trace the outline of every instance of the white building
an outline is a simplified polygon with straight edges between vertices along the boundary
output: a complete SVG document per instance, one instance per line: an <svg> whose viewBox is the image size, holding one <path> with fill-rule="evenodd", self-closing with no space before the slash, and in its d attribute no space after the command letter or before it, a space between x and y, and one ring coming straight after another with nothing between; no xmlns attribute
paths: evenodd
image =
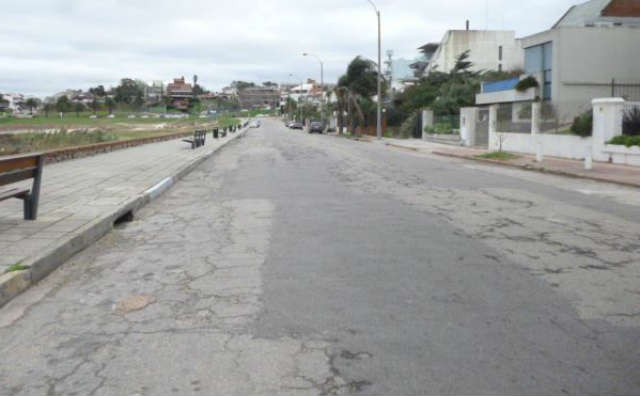
<svg viewBox="0 0 640 396"><path fill-rule="evenodd" d="M473 64L471 71L508 70L523 69L523 52L521 44L515 37L515 31L465 30L450 30L445 35L435 51L428 61L426 68L427 73L435 71L448 73L454 68L457 58L463 53L469 50L469 59Z"/></svg>
<svg viewBox="0 0 640 396"><path fill-rule="evenodd" d="M640 5L630 6L628 0L592 0L570 8L551 29L521 39L524 50L523 56L526 75L535 77L540 86L537 92L518 93L514 89L516 82L501 82L483 85L483 92L476 97L476 103L482 105L532 100L538 97L553 105L557 117L561 123L569 123L577 114L590 110L592 98L616 96L640 102Z"/></svg>
<svg viewBox="0 0 640 396"><path fill-rule="evenodd" d="M27 100L23 94L11 93L3 93L3 98L7 103L7 108L14 112L18 112L23 110L25 100Z"/></svg>

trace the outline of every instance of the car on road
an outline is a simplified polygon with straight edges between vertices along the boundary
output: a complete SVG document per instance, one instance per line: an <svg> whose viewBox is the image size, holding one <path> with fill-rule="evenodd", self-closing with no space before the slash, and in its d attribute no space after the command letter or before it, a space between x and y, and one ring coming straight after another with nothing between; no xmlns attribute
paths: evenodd
<svg viewBox="0 0 640 396"><path fill-rule="evenodd" d="M302 130L304 127L302 123L300 122L294 122L288 127L291 129L298 129Z"/></svg>
<svg viewBox="0 0 640 396"><path fill-rule="evenodd" d="M310 133L318 133L322 134L324 131L325 127L324 122L320 121L312 121L310 124L309 134Z"/></svg>
<svg viewBox="0 0 640 396"><path fill-rule="evenodd" d="M251 128L260 128L261 126L261 121L259 120L255 120L251 122L250 127Z"/></svg>

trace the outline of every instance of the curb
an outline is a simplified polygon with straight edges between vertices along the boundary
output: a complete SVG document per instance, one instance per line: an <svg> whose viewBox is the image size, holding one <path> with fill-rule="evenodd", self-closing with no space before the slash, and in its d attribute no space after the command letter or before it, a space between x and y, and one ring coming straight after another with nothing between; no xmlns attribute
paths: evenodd
<svg viewBox="0 0 640 396"><path fill-rule="evenodd" d="M536 168L531 166L514 164L488 159L472 157L457 154L434 151L430 152L436 155L472 161L481 162L524 170L573 178L578 179L583 179L609 183L625 186L627 187L640 188L640 184L633 183L608 179L602 177L596 176L585 175L568 172L557 170L541 168Z"/></svg>
<svg viewBox="0 0 640 396"><path fill-rule="evenodd" d="M413 147L404 146L391 143L385 143L385 145L391 147L395 148L400 149L417 152L421 151L420 150L420 149Z"/></svg>
<svg viewBox="0 0 640 396"><path fill-rule="evenodd" d="M244 136L250 128L246 127L234 135L228 140L208 154L193 160L182 167L173 175L165 178L140 195L131 199L119 208L105 215L101 216L90 223L85 225L72 236L60 241L57 245L47 249L42 253L25 259L21 264L29 268L25 270L11 272L0 275L0 308L14 298L44 278L77 253L83 250L110 232L113 228L116 220L129 213L134 213L158 198L172 187L177 182L230 143Z"/></svg>

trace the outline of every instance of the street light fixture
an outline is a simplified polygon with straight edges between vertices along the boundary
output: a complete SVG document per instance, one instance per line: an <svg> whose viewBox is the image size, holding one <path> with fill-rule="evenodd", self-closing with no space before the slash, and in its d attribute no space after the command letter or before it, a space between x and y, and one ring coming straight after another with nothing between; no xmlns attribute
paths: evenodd
<svg viewBox="0 0 640 396"><path fill-rule="evenodd" d="M377 89L378 93L377 108L377 127L376 129L377 139L382 139L382 83L381 60L381 14L375 3L371 0L366 0L371 4L375 11L377 16L378 30L378 68Z"/></svg>
<svg viewBox="0 0 640 396"><path fill-rule="evenodd" d="M322 90L321 97L321 105L323 117L324 115L324 109L325 105L324 94L324 63L317 55L304 52L306 53L301 54L306 57L311 56L316 58L320 64L321 70L321 92Z"/></svg>

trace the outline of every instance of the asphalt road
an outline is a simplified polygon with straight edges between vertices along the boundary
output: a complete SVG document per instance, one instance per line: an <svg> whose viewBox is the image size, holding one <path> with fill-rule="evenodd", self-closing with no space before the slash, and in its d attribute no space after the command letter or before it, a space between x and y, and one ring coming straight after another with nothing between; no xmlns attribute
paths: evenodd
<svg viewBox="0 0 640 396"><path fill-rule="evenodd" d="M278 121L266 121L197 169L166 194L96 244L73 258L54 274L0 310L0 395L394 394L640 394L640 197L636 189L476 164L339 138L285 130Z"/></svg>

